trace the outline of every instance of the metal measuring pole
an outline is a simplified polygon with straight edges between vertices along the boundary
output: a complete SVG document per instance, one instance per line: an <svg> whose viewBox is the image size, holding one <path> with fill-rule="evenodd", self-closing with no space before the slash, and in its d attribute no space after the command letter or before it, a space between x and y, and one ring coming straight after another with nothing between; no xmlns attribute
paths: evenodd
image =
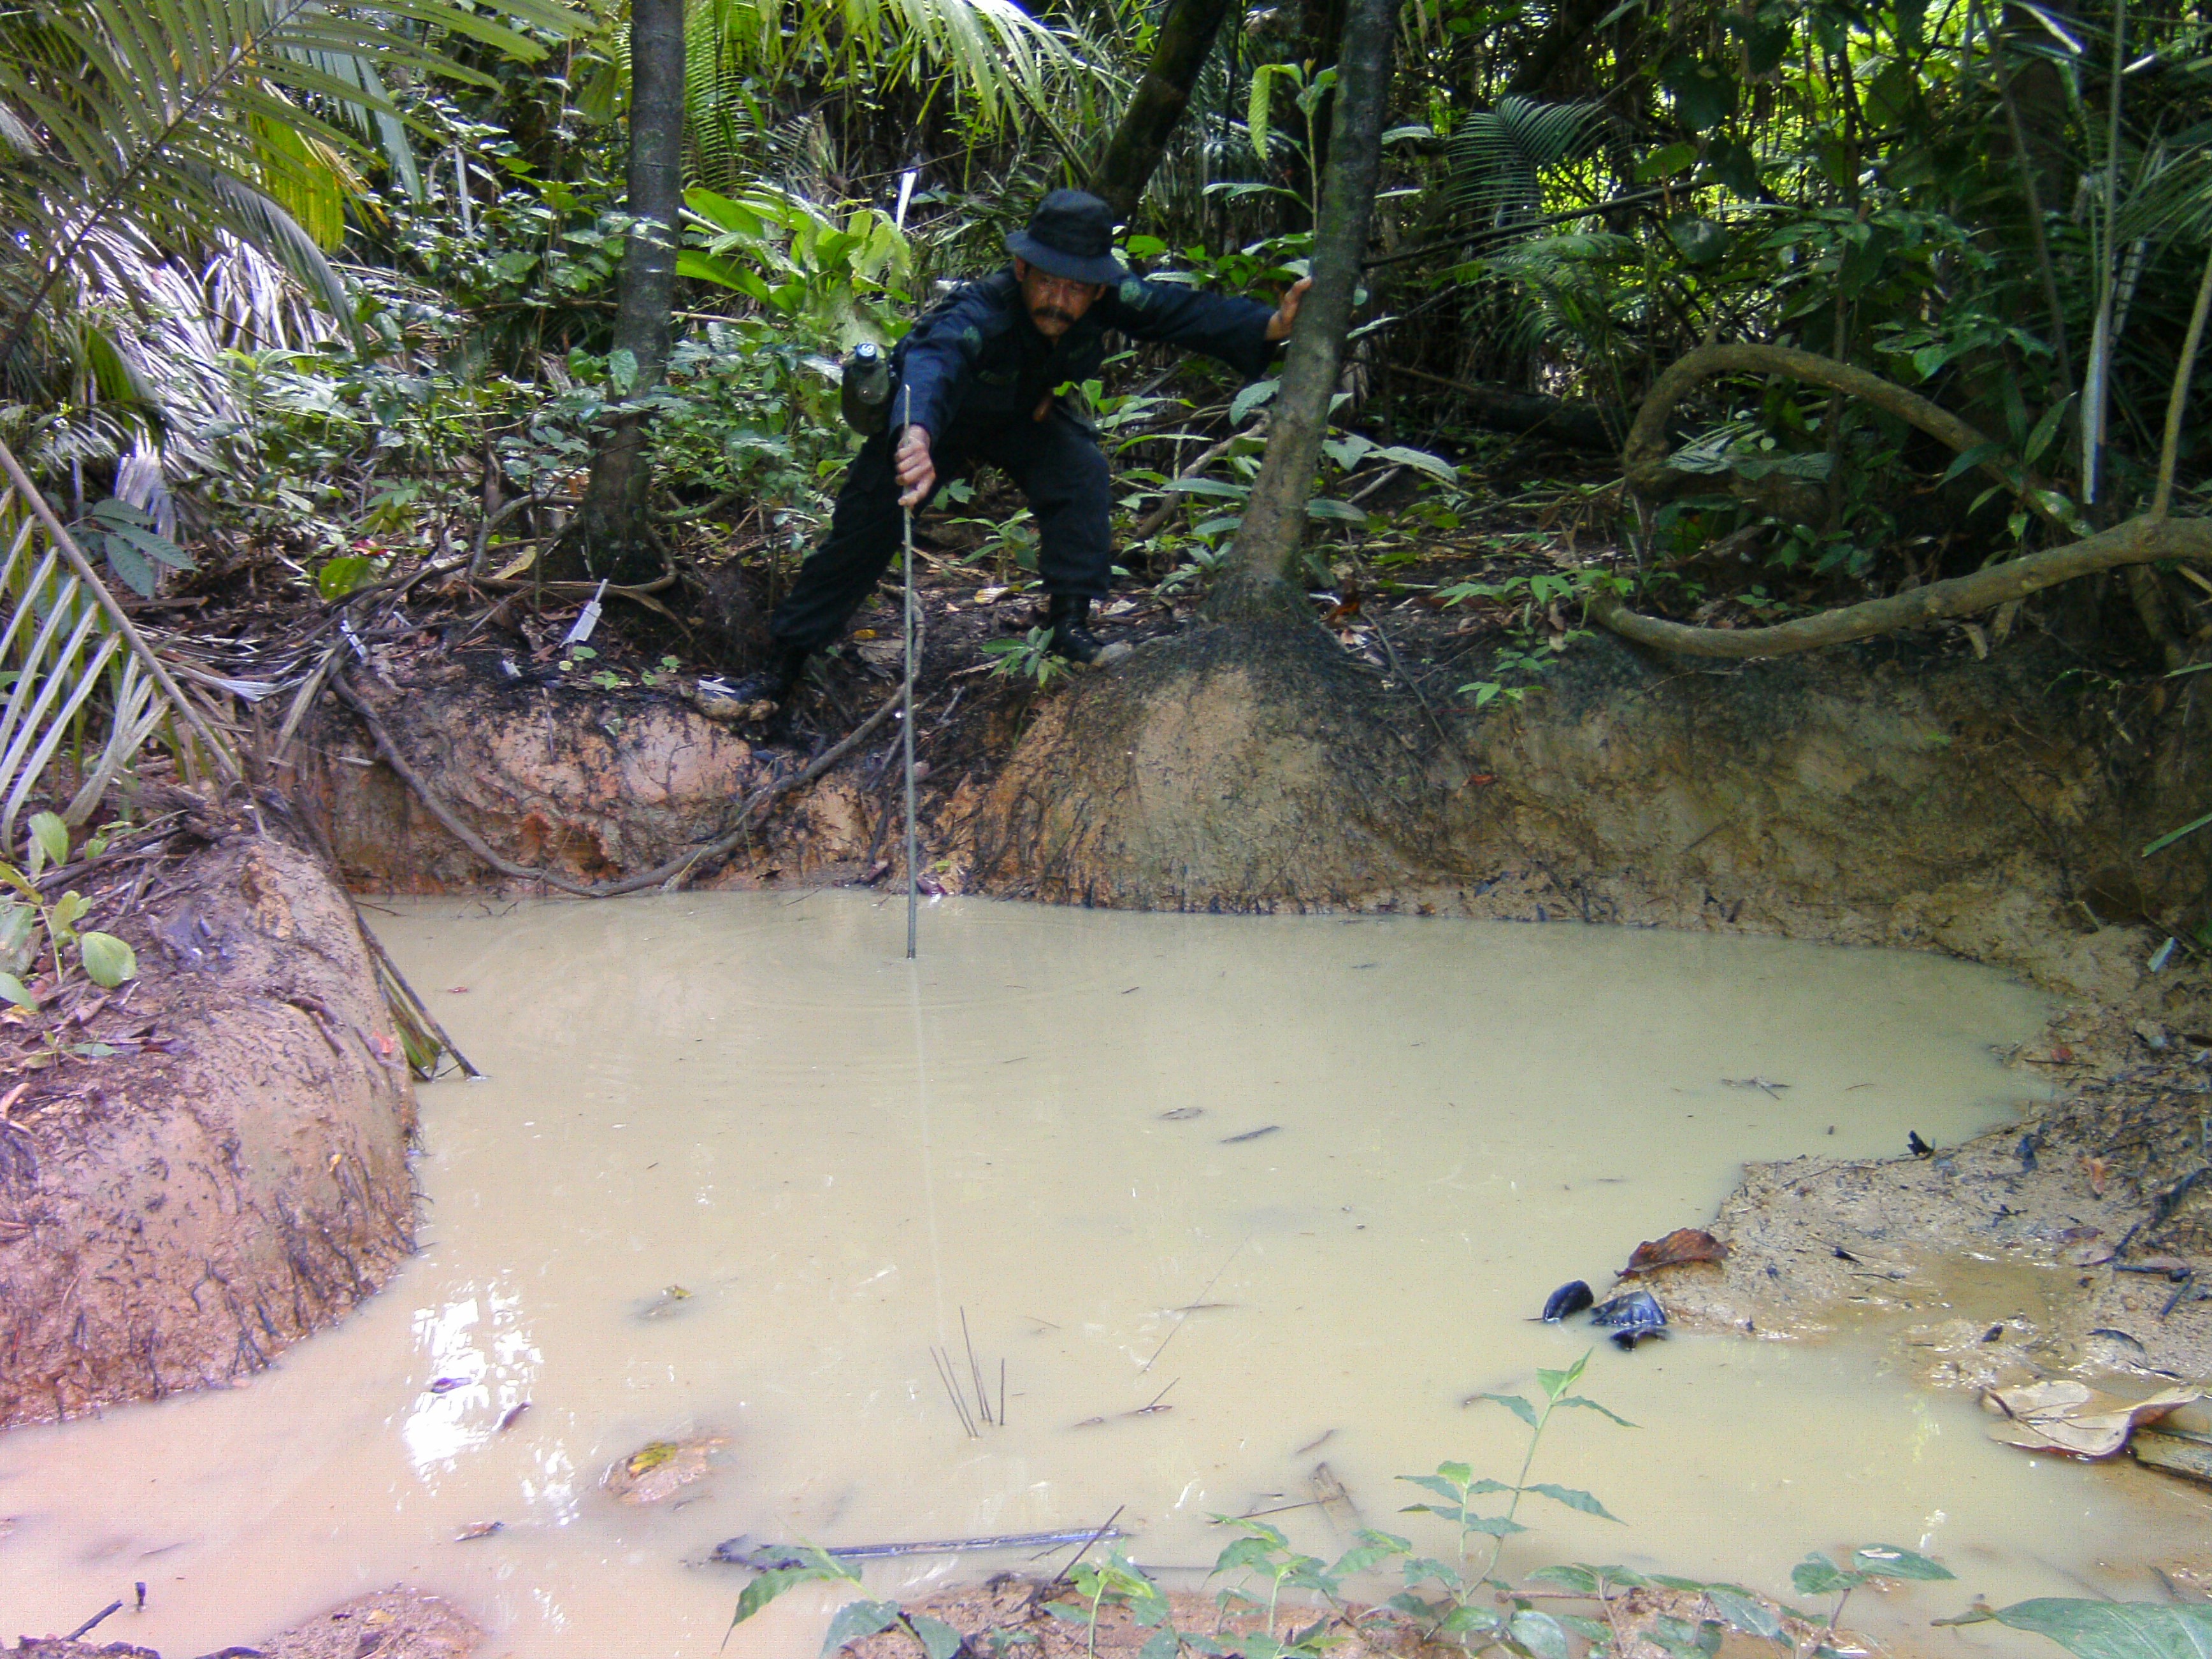
<svg viewBox="0 0 2212 1659"><path fill-rule="evenodd" d="M903 650L904 671L901 717L902 731L905 806L905 854L908 874L907 959L916 958L918 921L918 884L913 699L915 667L914 659L915 611L914 575L913 508L903 506ZM903 405L900 443L911 426L911 386L902 388Z"/></svg>

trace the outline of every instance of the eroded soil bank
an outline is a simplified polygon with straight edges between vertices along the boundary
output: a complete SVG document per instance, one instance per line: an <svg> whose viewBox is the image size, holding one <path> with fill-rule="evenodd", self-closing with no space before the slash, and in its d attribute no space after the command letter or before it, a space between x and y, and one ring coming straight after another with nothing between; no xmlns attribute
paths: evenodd
<svg viewBox="0 0 2212 1659"><path fill-rule="evenodd" d="M1687 1316L1763 1332L1813 1329L1871 1293L1845 1256L1934 1258L1965 1249L2077 1267L2075 1292L2033 1320L2040 1364L2121 1364L2197 1377L2212 1374L2212 1320L2181 1281L2118 1270L2155 1259L2212 1273L2212 1182L2186 1185L2206 1157L2197 1106L2211 1080L2212 995L2192 932L2206 923L2212 871L2201 838L2145 860L2145 844L2204 810L2203 724L2128 698L2045 641L2019 641L1987 659L1924 638L1726 667L1661 659L1606 639L1579 645L1527 696L1459 713L1392 647L1261 620L1161 622L1126 664L1036 694L976 673L977 600L938 593L918 721L927 872L948 889L1097 905L1215 911L1396 911L1700 929L1942 951L2004 969L2069 1000L2046 1038L2018 1058L2069 1093L2023 1159L2018 1134L1930 1159L1755 1170L1717 1223L1733 1261L1670 1291ZM434 793L502 856L589 881L660 863L725 831L743 798L802 763L678 684L605 692L501 669L492 651L447 653L431 637L386 648L356 683ZM843 765L763 813L738 856L696 872L702 885L896 881L897 774L889 731ZM500 885L385 768L342 714L330 722L313 784L351 880L414 894ZM811 708L833 732L890 690L891 659L863 645L823 673ZM1980 1343L1959 1375L1985 1378Z"/></svg>
<svg viewBox="0 0 2212 1659"><path fill-rule="evenodd" d="M49 1421L235 1380L264 1368L283 1346L337 1319L380 1285L412 1248L415 1194L405 1155L416 1116L409 1073L349 902L316 859L259 823L256 809L221 813L173 789L153 803L168 833L93 861L67 883L94 901L88 925L120 934L136 949L139 976L111 993L75 975L35 986L47 1003L40 1015L11 1011L4 1035L10 1081L0 1117L0 1425Z"/></svg>

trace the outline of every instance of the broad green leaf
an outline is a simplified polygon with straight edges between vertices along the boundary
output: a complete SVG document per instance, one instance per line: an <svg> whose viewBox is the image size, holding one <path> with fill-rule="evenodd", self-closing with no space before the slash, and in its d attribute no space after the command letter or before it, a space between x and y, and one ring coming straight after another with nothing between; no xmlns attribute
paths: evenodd
<svg viewBox="0 0 2212 1659"><path fill-rule="evenodd" d="M841 1651L848 1643L882 1632L899 1619L901 1609L897 1601L857 1599L839 1607L829 1627L821 1651L824 1659Z"/></svg>
<svg viewBox="0 0 2212 1659"><path fill-rule="evenodd" d="M1425 451L1406 446L1388 446L1377 448L1374 453L1376 458L1395 465L1407 466L1430 474L1446 483L1455 483L1460 472L1453 464L1441 457Z"/></svg>
<svg viewBox="0 0 2212 1659"><path fill-rule="evenodd" d="M1950 1580L1955 1577L1948 1569L1920 1554L1895 1546L1878 1544L1862 1547L1855 1553L1853 1565L1860 1571L1872 1577L1933 1582Z"/></svg>
<svg viewBox="0 0 2212 1659"><path fill-rule="evenodd" d="M1250 486L1203 477L1188 477L1171 480L1165 489L1171 493L1201 495L1241 500L1249 496Z"/></svg>
<svg viewBox="0 0 2212 1659"><path fill-rule="evenodd" d="M1993 1618L2010 1627L2048 1637L2081 1659L2212 1659L2212 1605L2196 1603L2152 1604L2107 1602L2071 1598L2038 1598L1995 1611Z"/></svg>
<svg viewBox="0 0 2212 1659"><path fill-rule="evenodd" d="M1511 1640L1538 1659L1569 1659L1570 1647L1566 1633L1553 1616L1534 1609L1523 1609L1514 1613L1507 1626Z"/></svg>
<svg viewBox="0 0 2212 1659"><path fill-rule="evenodd" d="M1663 65L1659 75L1662 83L1674 94L1676 116L1686 130L1700 133L1725 121L1735 112L1737 92L1735 78L1719 65L1678 56Z"/></svg>
<svg viewBox="0 0 2212 1659"><path fill-rule="evenodd" d="M1717 263L1726 255L1730 241L1726 229L1710 219L1694 216L1674 218L1667 224L1668 234L1687 263L1694 266L1705 266Z"/></svg>
<svg viewBox="0 0 2212 1659"><path fill-rule="evenodd" d="M817 1566L787 1567L762 1572L746 1585L739 1598L732 1626L745 1621L790 1589L802 1583L819 1582L825 1575Z"/></svg>
<svg viewBox="0 0 2212 1659"><path fill-rule="evenodd" d="M1139 1650L1138 1659L1174 1659L1178 1650L1179 1640L1177 1634L1171 1626L1155 1631Z"/></svg>
<svg viewBox="0 0 2212 1659"><path fill-rule="evenodd" d="M1253 382L1238 392L1232 400L1230 413L1232 425L1241 425L1250 413L1273 397L1279 387L1278 380L1271 378Z"/></svg>
<svg viewBox="0 0 2212 1659"><path fill-rule="evenodd" d="M1492 1393L1484 1393L1474 1395L1475 1399L1488 1401L1504 1407L1522 1420L1532 1430L1539 1426L1535 1410L1528 1401L1517 1395Z"/></svg>
<svg viewBox="0 0 2212 1659"><path fill-rule="evenodd" d="M346 555L329 560L317 574L316 583L319 596L327 602L345 598L368 580L374 569L374 562L370 557L356 555Z"/></svg>
<svg viewBox="0 0 2212 1659"><path fill-rule="evenodd" d="M111 933L90 930L77 936L81 961L88 976L101 988L112 988L135 976L137 971L135 954L130 944Z"/></svg>
<svg viewBox="0 0 2212 1659"><path fill-rule="evenodd" d="M1328 498L1315 497L1307 501L1306 508L1308 518L1344 522L1363 526L1368 523L1370 516L1364 510L1351 504Z"/></svg>
<svg viewBox="0 0 2212 1659"><path fill-rule="evenodd" d="M1269 1565L1270 1545L1263 1539L1249 1536L1235 1540L1222 1550L1212 1571L1217 1575L1241 1568L1254 1567L1264 1568Z"/></svg>
<svg viewBox="0 0 2212 1659"><path fill-rule="evenodd" d="M964 1639L960 1632L944 1621L925 1614L911 1614L907 1621L921 1643L927 1659L951 1659L960 1649Z"/></svg>
<svg viewBox="0 0 2212 1659"><path fill-rule="evenodd" d="M1589 1409L1605 1416L1618 1425L1632 1428L1638 1425L1595 1401L1586 1397L1577 1396L1565 1396L1556 1402L1559 1407Z"/></svg>
<svg viewBox="0 0 2212 1659"><path fill-rule="evenodd" d="M1740 1630L1759 1637L1772 1639L1784 1636L1780 1619L1770 1607L1744 1594L1714 1587L1705 1594L1730 1625Z"/></svg>
<svg viewBox="0 0 2212 1659"><path fill-rule="evenodd" d="M47 861L58 866L66 862L69 851L69 833L67 826L59 816L51 811L41 811L32 817L28 826L34 847L42 853Z"/></svg>
<svg viewBox="0 0 2212 1659"><path fill-rule="evenodd" d="M1670 144L1653 152L1638 163L1634 170L1634 175L1638 182L1648 183L1679 173L1691 166L1697 157L1698 149L1695 143L1685 141Z"/></svg>
<svg viewBox="0 0 2212 1659"><path fill-rule="evenodd" d="M1589 1567L1571 1565L1555 1565L1536 1570L1528 1575L1530 1581L1554 1585L1578 1594L1595 1595L1600 1588L1599 1576Z"/></svg>
<svg viewBox="0 0 2212 1659"><path fill-rule="evenodd" d="M2032 466L2048 447L2071 408L2076 394L2070 393L2047 410L2039 421L2022 452L2022 459Z"/></svg>
<svg viewBox="0 0 2212 1659"><path fill-rule="evenodd" d="M1528 1529L1521 1524L1502 1516L1488 1517L1469 1514L1463 1517L1462 1523L1468 1531L1500 1538L1513 1535Z"/></svg>
<svg viewBox="0 0 2212 1659"><path fill-rule="evenodd" d="M1619 1517L1613 1516L1595 1496L1585 1491L1569 1488L1548 1483L1532 1483L1527 1490L1551 1498L1573 1510L1617 1522Z"/></svg>
<svg viewBox="0 0 2212 1659"><path fill-rule="evenodd" d="M635 387L640 366L635 354L626 348L617 348L610 354L607 362L609 383L619 393L626 395Z"/></svg>
<svg viewBox="0 0 2212 1659"><path fill-rule="evenodd" d="M0 997L26 1010L36 1011L40 1005L15 974L0 971Z"/></svg>
<svg viewBox="0 0 2212 1659"><path fill-rule="evenodd" d="M48 912L49 927L58 933L72 927L75 922L89 911L90 902L75 890L70 890Z"/></svg>
<svg viewBox="0 0 2212 1659"><path fill-rule="evenodd" d="M1974 469L2003 456L2006 451L2001 443L1990 441L1972 447L1958 454L1945 471L1939 482L1947 483Z"/></svg>
<svg viewBox="0 0 2212 1659"><path fill-rule="evenodd" d="M1855 1575L1845 1574L1821 1554L1811 1553L1792 1571L1792 1584L1801 1595L1820 1595L1842 1592L1856 1587L1862 1581Z"/></svg>
<svg viewBox="0 0 2212 1659"><path fill-rule="evenodd" d="M35 933L36 910L30 906L9 900L0 900L0 969L19 972L36 953L37 946Z"/></svg>

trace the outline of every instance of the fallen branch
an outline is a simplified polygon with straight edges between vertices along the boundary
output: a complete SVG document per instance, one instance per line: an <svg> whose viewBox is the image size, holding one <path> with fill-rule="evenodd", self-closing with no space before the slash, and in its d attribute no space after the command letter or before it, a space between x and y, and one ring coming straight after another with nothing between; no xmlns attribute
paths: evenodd
<svg viewBox="0 0 2212 1659"><path fill-rule="evenodd" d="M2136 518L2081 541L1985 568L1968 575L1771 626L1733 629L1714 629L1675 623L1632 612L1619 598L1608 595L1592 599L1589 614L1598 623L1638 643L1690 655L1735 659L1777 656L1844 643L1933 622L1977 615L2048 587L2105 569L2142 565L2167 558L2212 564L2212 519L2157 520Z"/></svg>
<svg viewBox="0 0 2212 1659"><path fill-rule="evenodd" d="M1402 363L1389 363L1388 370L1459 393L1477 425L1522 436L1542 436L1576 448L1610 452L1628 421L1626 410L1613 406L1570 402L1539 394L1514 392L1500 387L1463 381Z"/></svg>
<svg viewBox="0 0 2212 1659"><path fill-rule="evenodd" d="M435 818L472 854L498 872L520 880L539 882L579 897L612 897L657 887L676 891L701 864L731 852L747 836L753 815L777 798L818 778L846 757L897 711L902 694L896 692L848 736L799 771L759 788L741 805L733 826L717 840L647 872L609 882L586 884L550 870L521 866L500 855L454 814L400 752L386 728L350 685L343 672L331 674L331 688L362 722L384 763L413 791Z"/></svg>

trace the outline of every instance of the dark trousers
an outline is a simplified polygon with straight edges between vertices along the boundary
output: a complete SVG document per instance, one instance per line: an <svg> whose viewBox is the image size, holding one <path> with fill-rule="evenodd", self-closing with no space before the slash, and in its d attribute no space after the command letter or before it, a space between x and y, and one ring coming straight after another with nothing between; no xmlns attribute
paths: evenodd
<svg viewBox="0 0 2212 1659"><path fill-rule="evenodd" d="M1092 434L1056 407L1042 422L1024 417L1005 426L974 430L957 425L932 446L940 483L979 460L1005 470L1027 498L1039 532L1039 574L1048 594L1097 598L1110 586L1110 479L1107 463ZM769 630L780 646L813 651L834 641L901 550L902 521L892 461L896 426L867 439L851 465L836 502L830 534L803 564L793 590L772 613Z"/></svg>

